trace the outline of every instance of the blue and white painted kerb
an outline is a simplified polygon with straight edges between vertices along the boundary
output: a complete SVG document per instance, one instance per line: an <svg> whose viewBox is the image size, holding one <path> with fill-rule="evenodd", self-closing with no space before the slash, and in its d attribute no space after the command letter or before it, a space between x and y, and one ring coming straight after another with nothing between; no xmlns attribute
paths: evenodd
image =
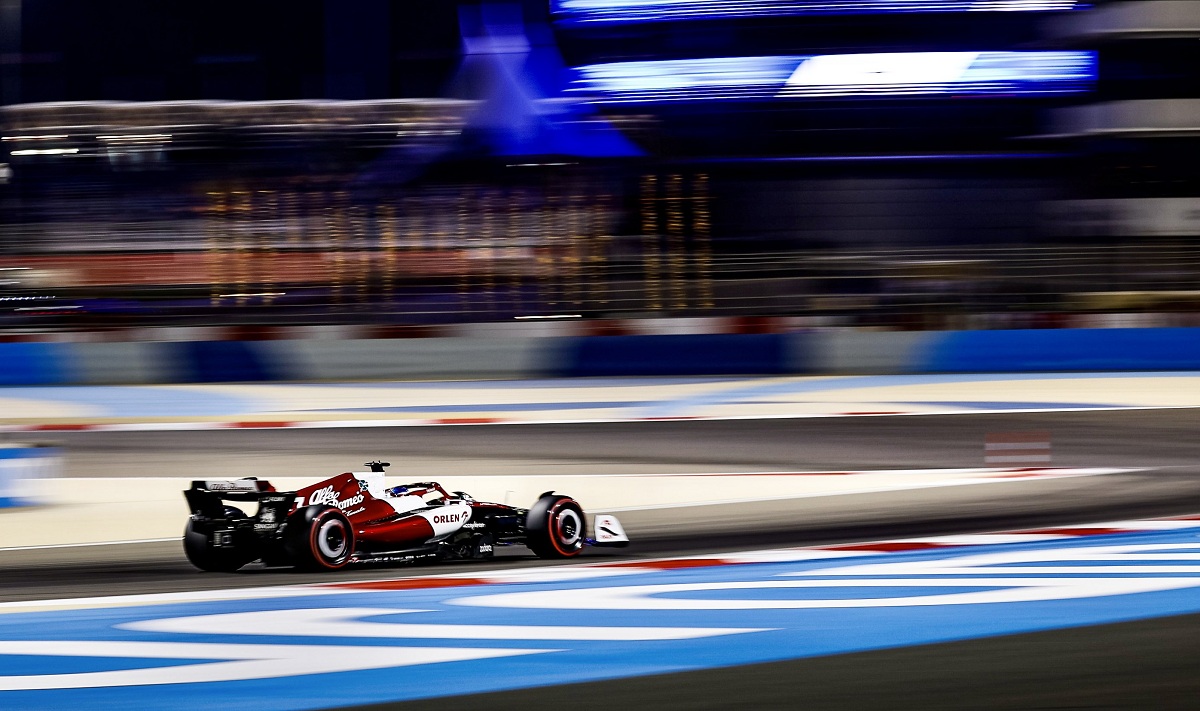
<svg viewBox="0 0 1200 711"><path fill-rule="evenodd" d="M29 447L17 445L0 445L0 508L6 508L29 505L40 503L38 492L38 484L41 480L58 476L61 471L61 450L53 447Z"/></svg>
<svg viewBox="0 0 1200 711"><path fill-rule="evenodd" d="M1080 529L920 539L828 548L759 551L712 559L691 558L493 572L480 579L458 575L391 581L0 605L0 649L0 707L36 710L90 706L153 709L210 706L228 709L312 709L703 669L1196 612L1200 610L1200 519L1112 523L1093 530L1107 535L1080 536Z"/></svg>

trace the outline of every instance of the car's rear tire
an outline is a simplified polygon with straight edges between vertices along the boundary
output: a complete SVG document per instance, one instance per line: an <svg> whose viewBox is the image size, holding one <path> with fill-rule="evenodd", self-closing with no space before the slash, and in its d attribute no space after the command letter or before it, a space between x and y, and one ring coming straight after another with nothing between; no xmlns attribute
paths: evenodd
<svg viewBox="0 0 1200 711"><path fill-rule="evenodd" d="M195 530L194 521L189 520L185 527L183 542L186 557L196 568L208 572L234 572L253 560L253 554L248 551L244 541L239 540L240 536L233 536L232 545L219 547L212 546L208 535ZM247 516L237 508L226 506L222 512L226 519L242 519Z"/></svg>
<svg viewBox="0 0 1200 711"><path fill-rule="evenodd" d="M526 544L539 558L570 558L578 555L583 550L586 533L586 520L582 509L578 503L568 496L556 495L543 496L529 511L526 520Z"/></svg>
<svg viewBox="0 0 1200 711"><path fill-rule="evenodd" d="M294 565L300 569L316 571L336 570L344 567L350 562L355 546L354 530L348 518L336 507L319 505L307 507L293 514L288 520L285 535L285 549Z"/></svg>

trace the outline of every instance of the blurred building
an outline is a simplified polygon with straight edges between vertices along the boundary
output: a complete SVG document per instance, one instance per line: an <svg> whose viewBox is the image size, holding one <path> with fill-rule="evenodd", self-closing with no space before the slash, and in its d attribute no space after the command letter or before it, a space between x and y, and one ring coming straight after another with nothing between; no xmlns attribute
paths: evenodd
<svg viewBox="0 0 1200 711"><path fill-rule="evenodd" d="M1098 90L1085 105L1056 111L1046 132L1055 145L1077 157L1079 167L1072 188L1073 200L1051 205L1055 233L1104 242L1166 238L1192 238L1200 234L1200 174L1195 157L1200 151L1200 3L1186 0L1153 0L1112 3L1075 17L1060 18L1050 25L1050 35L1063 46L1089 46L1099 50L1102 70Z"/></svg>
<svg viewBox="0 0 1200 711"><path fill-rule="evenodd" d="M1187 292L1196 276L1197 189L1189 156L1200 108L1191 44L1200 21L1195 2L1090 2L1079 0L525 0L519 3L463 2L426 7L388 0L171 7L128 0L104 7L72 0L0 0L5 51L0 172L0 288L88 300L87 311L111 319L373 320L404 324L554 314L713 313L803 315L814 322L917 327L1033 324L1044 313L1147 307L1144 297L1106 297L1104 293Z"/></svg>
<svg viewBox="0 0 1200 711"><path fill-rule="evenodd" d="M1038 205L1061 194L1066 168L1061 150L1029 139L1042 133L1049 110L1078 104L1094 89L1095 57L1087 48L1060 48L1045 41L1045 27L1057 18L1086 12L1089 4L1071 0L1014 2L846 0L684 2L554 0L560 46L578 71L574 87L611 115L641 120L643 139L660 154L713 173L713 192L722 205L715 228L719 235L786 248L850 246L887 247L1035 242L1039 239Z"/></svg>

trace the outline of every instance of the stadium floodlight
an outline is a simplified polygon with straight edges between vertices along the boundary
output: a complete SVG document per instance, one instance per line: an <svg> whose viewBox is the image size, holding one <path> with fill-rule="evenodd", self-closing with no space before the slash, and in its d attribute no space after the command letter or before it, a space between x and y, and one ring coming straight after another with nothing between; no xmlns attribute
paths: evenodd
<svg viewBox="0 0 1200 711"><path fill-rule="evenodd" d="M938 52L720 58L627 62L588 65L575 68L570 90L598 104L643 103L706 100L769 100L794 98L839 97L971 95L1031 95L1077 93L1090 90L1097 76L1096 53L1089 51L1009 51L1001 52Z"/></svg>
<svg viewBox="0 0 1200 711"><path fill-rule="evenodd" d="M551 11L559 22L569 24L626 23L798 15L882 14L944 12L1057 12L1084 9L1091 5L1085 0L551 0Z"/></svg>

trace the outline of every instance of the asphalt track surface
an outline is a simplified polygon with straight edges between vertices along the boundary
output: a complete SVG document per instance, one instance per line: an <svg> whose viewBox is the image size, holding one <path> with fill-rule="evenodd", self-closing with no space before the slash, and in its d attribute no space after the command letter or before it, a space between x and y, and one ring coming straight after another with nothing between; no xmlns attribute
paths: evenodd
<svg viewBox="0 0 1200 711"><path fill-rule="evenodd" d="M1134 411L821 419L344 430L214 431L142 433L65 433L55 437L69 447L69 474L83 477L94 463L104 469L126 463L129 474L162 475L161 465L175 463L174 473L187 477L213 460L245 461L263 470L298 474L311 458L339 457L353 463L386 455L401 466L409 458L571 461L604 464L694 466L699 470L787 471L981 466L983 437L994 432L1035 431L1050 433L1056 466L1145 467L1144 471L1074 479L1050 480L621 514L639 543L626 551L602 553L630 558L764 546L828 543L916 535L995 530L1200 512L1200 411L1193 410ZM1187 616L699 672L372 707L378 709L534 708L551 705L582 709L617 708L1042 709L1200 708L1200 616ZM329 579L279 571L252 571L227 575L200 574L189 567L175 542L0 552L0 601L286 584ZM430 568L366 569L350 574L360 578L462 570L465 565ZM518 554L482 564L492 568L541 564ZM156 462L152 473L138 469L145 460Z"/></svg>

